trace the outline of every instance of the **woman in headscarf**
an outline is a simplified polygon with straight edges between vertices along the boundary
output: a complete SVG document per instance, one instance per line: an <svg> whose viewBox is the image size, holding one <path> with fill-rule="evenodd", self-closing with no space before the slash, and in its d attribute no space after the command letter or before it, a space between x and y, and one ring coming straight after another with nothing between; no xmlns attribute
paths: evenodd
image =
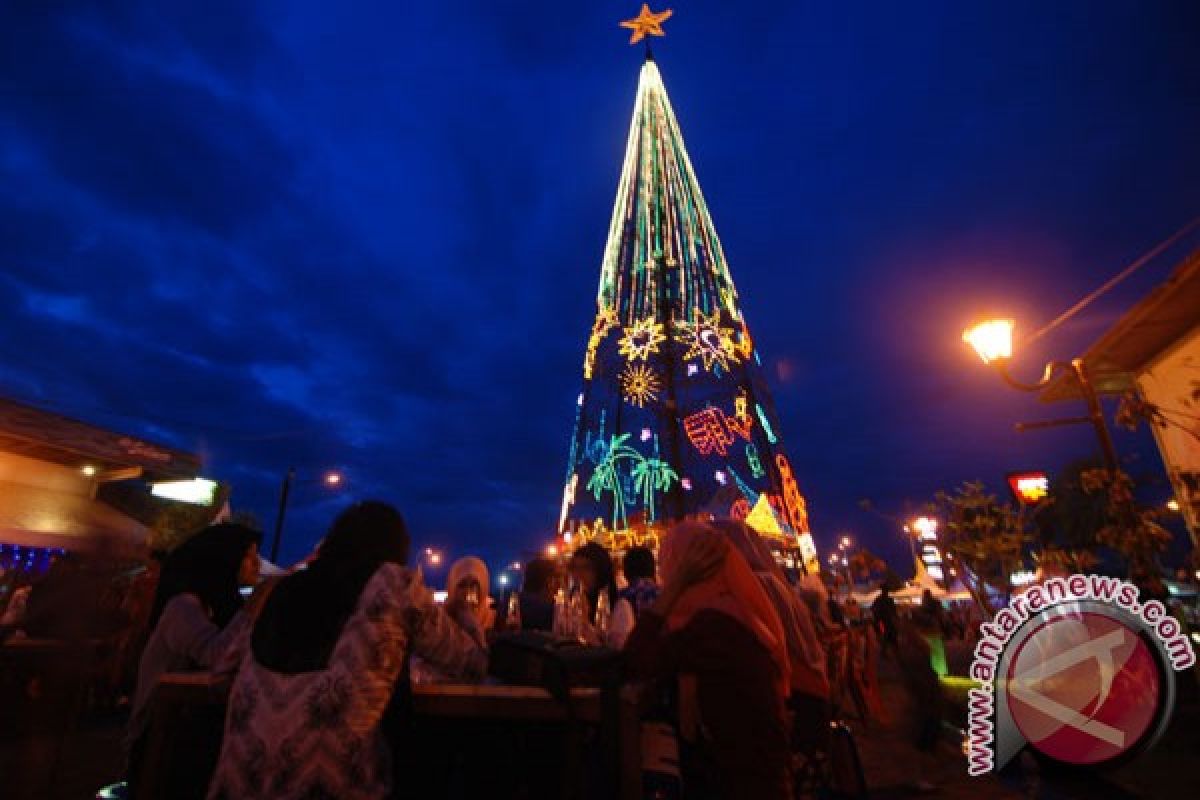
<svg viewBox="0 0 1200 800"><path fill-rule="evenodd" d="M791 674L789 704L796 715L794 730L800 747L809 751L823 744L823 737L827 735L830 714L829 703L830 688L825 669L825 654L808 609L787 582L766 541L746 524L738 520L726 519L712 523L745 559L759 581L780 617L787 645Z"/></svg>
<svg viewBox="0 0 1200 800"><path fill-rule="evenodd" d="M448 674L476 678L486 670L486 653L465 630L478 624L461 606L438 607L416 571L406 567L410 540L402 517L391 505L367 501L350 507L338 517L308 568L283 578L266 600L247 640L230 696L220 757L209 791L209 798L282 799L306 797L337 797L346 800L375 800L389 796L393 780L392 757L383 732L384 717L409 653L417 654Z"/></svg>
<svg viewBox="0 0 1200 800"><path fill-rule="evenodd" d="M490 630L493 625L495 615L489 604L489 572L485 563L477 557L469 556L458 559L451 565L447 580L448 603L464 605L475 618L481 631Z"/></svg>
<svg viewBox="0 0 1200 800"><path fill-rule="evenodd" d="M168 555L162 567L148 622L151 632L140 657L131 716L127 729L128 771L131 793L136 795L147 722L148 704L160 677L167 672L211 669L245 626L245 618L239 614L243 601L239 588L257 582L259 567L258 545L261 534L242 525L227 523L212 526L196 534Z"/></svg>
<svg viewBox="0 0 1200 800"><path fill-rule="evenodd" d="M613 561L607 550L596 542L589 542L578 549L572 554L567 570L586 600L588 622L594 622L599 597L602 592L606 594L610 610L615 608L618 598Z"/></svg>
<svg viewBox="0 0 1200 800"><path fill-rule="evenodd" d="M603 644L616 649L621 649L634 624L633 611L629 604L620 602L615 577L615 568L611 557L607 550L595 542L589 542L574 552L569 563L569 571L585 601L586 624L583 633L584 638L594 644ZM606 631L596 629L596 614L602 594L610 611Z"/></svg>
<svg viewBox="0 0 1200 800"><path fill-rule="evenodd" d="M488 604L489 573L485 563L479 558L469 556L456 560L449 568L446 585L446 603L448 607L462 608L465 614L473 620L473 625L464 630L475 639L480 647L486 647L486 632L492 628L495 614ZM413 684L447 683L455 681L456 676L445 673L418 655L413 655L410 664L410 678Z"/></svg>
<svg viewBox="0 0 1200 800"><path fill-rule="evenodd" d="M624 648L634 675L678 685L681 762L689 797L737 798L750 797L780 800L790 796L789 751L785 706L790 684L790 668L784 631L779 616L744 557L713 527L696 521L678 524L666 536L659 555L664 585L658 600L641 614Z"/></svg>

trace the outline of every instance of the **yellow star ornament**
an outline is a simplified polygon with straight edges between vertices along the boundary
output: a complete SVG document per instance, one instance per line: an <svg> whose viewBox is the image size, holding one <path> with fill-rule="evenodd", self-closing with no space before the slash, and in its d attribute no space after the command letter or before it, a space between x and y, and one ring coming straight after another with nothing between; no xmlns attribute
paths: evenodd
<svg viewBox="0 0 1200 800"><path fill-rule="evenodd" d="M666 36L661 25L674 14L672 9L667 9L661 12L653 12L644 2L637 17L620 22L620 26L632 30L630 45L635 44L649 35L661 37Z"/></svg>

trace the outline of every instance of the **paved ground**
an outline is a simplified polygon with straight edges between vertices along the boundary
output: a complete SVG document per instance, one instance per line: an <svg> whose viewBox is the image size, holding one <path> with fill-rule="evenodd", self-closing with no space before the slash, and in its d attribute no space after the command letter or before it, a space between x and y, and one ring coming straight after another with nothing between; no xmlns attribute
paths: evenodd
<svg viewBox="0 0 1200 800"><path fill-rule="evenodd" d="M1200 797L1200 705L1194 692L1180 691L1180 700L1170 727L1152 750L1127 766L1101 773L1040 769L1036 761L1025 755L1004 770L1003 775L973 778L966 774L966 762L961 751L960 721L947 721L934 768L927 778L939 788L928 796L992 800L996 798L1044 798L1048 800L1066 800L1099 798L1159 800ZM886 662L880 669L882 699L892 718L885 724L866 725L852 721L872 798L914 797L920 795L912 787L915 776L916 753L907 740L905 693ZM1185 673L1179 682L1191 680Z"/></svg>

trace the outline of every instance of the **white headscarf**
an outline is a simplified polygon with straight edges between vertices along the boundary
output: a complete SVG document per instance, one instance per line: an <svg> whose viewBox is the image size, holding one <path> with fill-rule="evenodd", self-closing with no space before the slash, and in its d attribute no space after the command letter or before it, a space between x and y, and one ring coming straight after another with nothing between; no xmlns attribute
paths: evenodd
<svg viewBox="0 0 1200 800"><path fill-rule="evenodd" d="M468 556L459 559L452 564L449 571L447 581L447 590L453 593L460 582L467 578L473 578L478 582L480 589L479 605L476 611L476 618L482 630L490 629L494 614L488 603L490 586L489 572L485 563L479 558Z"/></svg>

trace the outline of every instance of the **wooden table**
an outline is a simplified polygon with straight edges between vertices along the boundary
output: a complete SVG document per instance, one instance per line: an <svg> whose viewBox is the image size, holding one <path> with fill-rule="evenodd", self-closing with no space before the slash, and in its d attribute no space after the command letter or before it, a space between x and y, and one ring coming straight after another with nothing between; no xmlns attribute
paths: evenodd
<svg viewBox="0 0 1200 800"><path fill-rule="evenodd" d="M534 721L565 721L570 718L583 722L598 724L602 722L602 691L596 688L574 688L570 690L568 704L555 699L547 690L536 687L478 684L423 684L412 687L414 710L421 715L457 718L499 718Z"/></svg>
<svg viewBox="0 0 1200 800"><path fill-rule="evenodd" d="M420 684L412 688L414 714L419 718L559 723L598 726L602 742L607 742L610 753L603 768L616 772L616 795L633 800L641 797L641 762L637 697L632 688L624 687L612 693L596 688L571 688L566 702L561 702L543 688L487 684ZM194 746L179 739L189 734L177 724L181 708L210 717L213 709L222 710L227 698L228 684L206 673L168 673L161 678L150 711L149 738L143 774L148 786L155 786L164 772L169 773L174 755L181 748L195 750ZM579 770L579 764L568 764L568 770Z"/></svg>

